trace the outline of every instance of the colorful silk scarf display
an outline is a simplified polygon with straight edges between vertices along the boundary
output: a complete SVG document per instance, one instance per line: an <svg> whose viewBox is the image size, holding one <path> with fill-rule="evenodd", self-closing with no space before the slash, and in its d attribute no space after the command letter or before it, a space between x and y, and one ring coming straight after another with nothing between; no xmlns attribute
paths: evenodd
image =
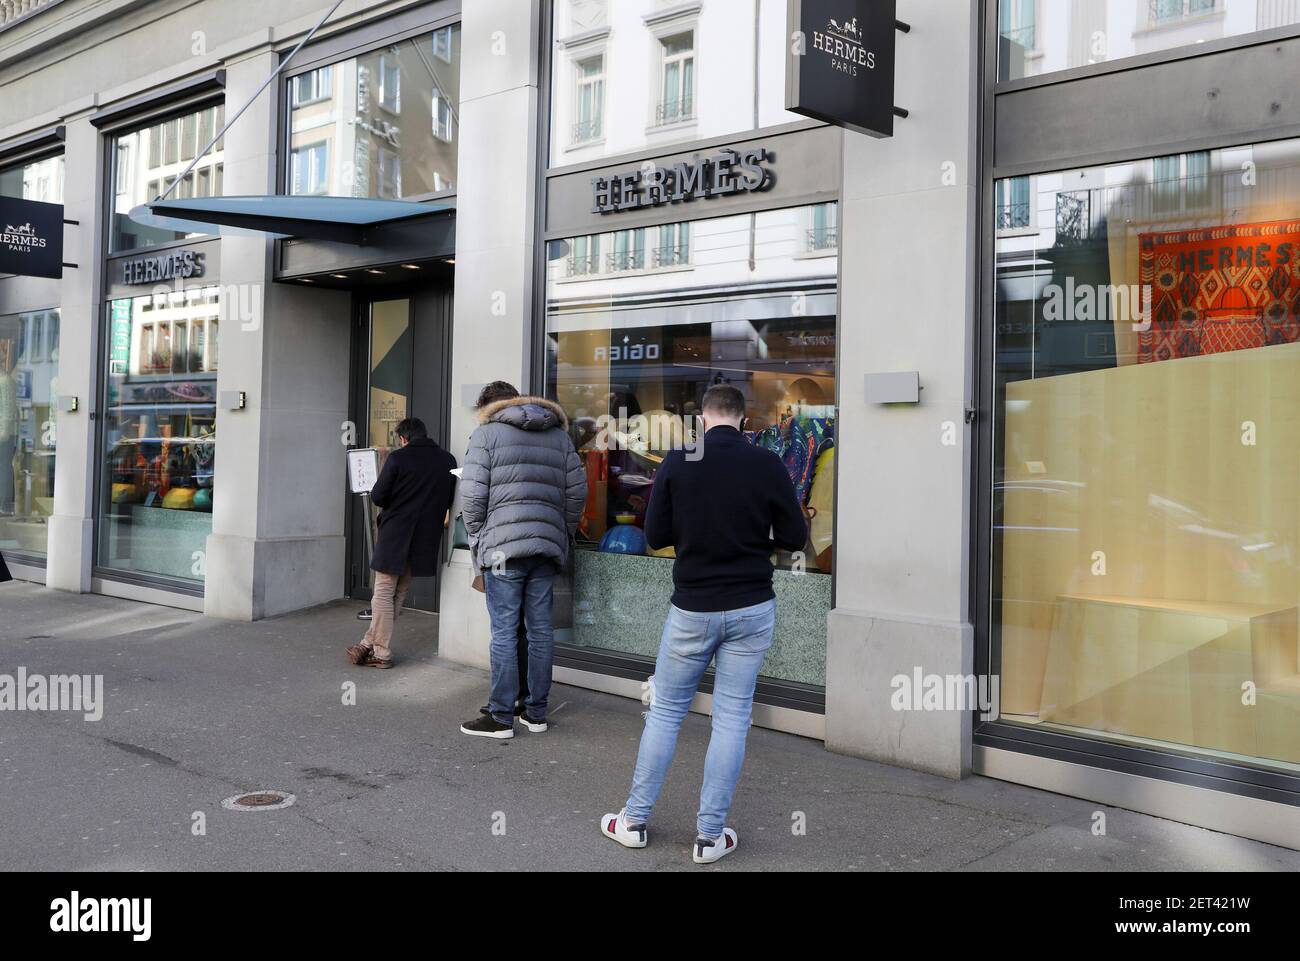
<svg viewBox="0 0 1300 961"><path fill-rule="evenodd" d="M1150 328L1138 333L1138 364L1292 343L1300 341L1300 221L1267 222L1167 233L1140 234L1140 281L1144 290L1151 290Z"/></svg>
<svg viewBox="0 0 1300 961"><path fill-rule="evenodd" d="M825 451L834 447L835 419L793 415L783 418L779 424L757 432L746 432L745 437L757 446L773 451L780 456L794 484L800 503L806 505L815 475L818 457Z"/></svg>

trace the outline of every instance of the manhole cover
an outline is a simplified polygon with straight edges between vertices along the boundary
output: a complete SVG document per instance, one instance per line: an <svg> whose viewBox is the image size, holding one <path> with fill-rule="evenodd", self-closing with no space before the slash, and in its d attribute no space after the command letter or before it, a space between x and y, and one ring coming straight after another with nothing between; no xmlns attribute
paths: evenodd
<svg viewBox="0 0 1300 961"><path fill-rule="evenodd" d="M278 791L258 791L235 796L222 801L222 807L228 810L239 811L262 811L283 809L293 804L296 799L294 795Z"/></svg>

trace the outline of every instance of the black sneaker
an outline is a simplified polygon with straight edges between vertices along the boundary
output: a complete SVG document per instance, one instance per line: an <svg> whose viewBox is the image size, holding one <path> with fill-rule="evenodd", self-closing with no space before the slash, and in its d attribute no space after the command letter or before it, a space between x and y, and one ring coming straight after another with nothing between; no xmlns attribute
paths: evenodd
<svg viewBox="0 0 1300 961"><path fill-rule="evenodd" d="M460 731L467 735L504 740L514 738L514 725L505 725L498 722L489 715L479 717L460 726Z"/></svg>
<svg viewBox="0 0 1300 961"><path fill-rule="evenodd" d="M537 721L530 718L526 711L518 715L520 721L526 729L532 733L543 733L547 731L548 727L546 720Z"/></svg>

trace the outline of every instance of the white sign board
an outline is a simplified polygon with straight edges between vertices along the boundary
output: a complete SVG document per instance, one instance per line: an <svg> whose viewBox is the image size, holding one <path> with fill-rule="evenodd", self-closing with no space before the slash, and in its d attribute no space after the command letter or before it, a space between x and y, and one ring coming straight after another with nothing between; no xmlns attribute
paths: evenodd
<svg viewBox="0 0 1300 961"><path fill-rule="evenodd" d="M355 449L347 451L349 489L351 493L369 493L376 484L378 477L378 455L376 449Z"/></svg>

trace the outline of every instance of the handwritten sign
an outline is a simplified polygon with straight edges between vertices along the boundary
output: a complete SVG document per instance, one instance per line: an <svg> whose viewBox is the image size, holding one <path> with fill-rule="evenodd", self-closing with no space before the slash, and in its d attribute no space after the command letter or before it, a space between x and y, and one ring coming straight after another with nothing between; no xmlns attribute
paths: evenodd
<svg viewBox="0 0 1300 961"><path fill-rule="evenodd" d="M347 456L349 487L350 492L355 494L368 493L372 490L378 480L378 452L374 449L356 449L347 451Z"/></svg>

